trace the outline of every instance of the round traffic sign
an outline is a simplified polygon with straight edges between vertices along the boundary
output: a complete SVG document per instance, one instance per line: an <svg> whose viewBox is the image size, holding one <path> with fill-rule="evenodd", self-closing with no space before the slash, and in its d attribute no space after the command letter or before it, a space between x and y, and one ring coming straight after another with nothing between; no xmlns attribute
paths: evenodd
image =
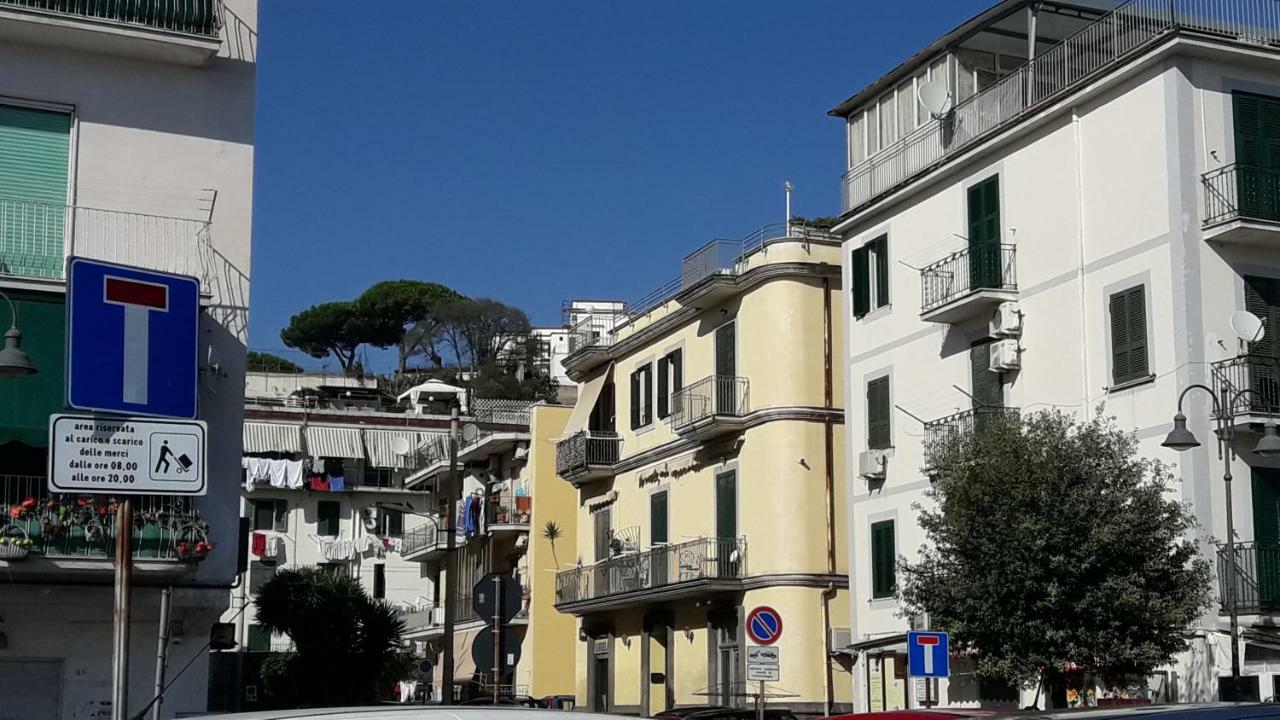
<svg viewBox="0 0 1280 720"><path fill-rule="evenodd" d="M520 585L513 576L501 574L489 573L473 586L473 608L479 618L490 623L496 614L504 623L513 620L521 609L522 595Z"/></svg>
<svg viewBox="0 0 1280 720"><path fill-rule="evenodd" d="M508 628L502 629L498 635L499 648L495 648L494 639L495 635L492 627L483 627L475 636L472 649L472 658L478 672L487 675L491 674L495 659L494 649L498 650L497 663L500 675L506 676L513 672L521 657L521 641L514 631Z"/></svg>
<svg viewBox="0 0 1280 720"><path fill-rule="evenodd" d="M777 642L781 636L783 629L783 624L780 614L772 608L767 606L760 606L751 611L748 615L746 620L747 632L752 640L761 645L771 645Z"/></svg>

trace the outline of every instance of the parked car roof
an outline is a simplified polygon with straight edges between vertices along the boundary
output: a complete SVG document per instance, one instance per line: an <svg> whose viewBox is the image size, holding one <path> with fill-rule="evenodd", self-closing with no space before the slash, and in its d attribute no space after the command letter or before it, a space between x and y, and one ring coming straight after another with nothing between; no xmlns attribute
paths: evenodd
<svg viewBox="0 0 1280 720"><path fill-rule="evenodd" d="M1233 720L1280 718L1280 704L1268 703L1207 703L1165 705L1143 704L1044 711L1032 710L1023 711L955 708L898 710L868 713L858 713L832 716L824 720L945 720L949 718L1006 718L1013 720Z"/></svg>
<svg viewBox="0 0 1280 720"><path fill-rule="evenodd" d="M297 709L199 716L205 718L218 718L222 720L555 720L557 715L563 716L564 720L618 720L615 716L581 712L530 708L515 706L449 706L386 705L369 707Z"/></svg>

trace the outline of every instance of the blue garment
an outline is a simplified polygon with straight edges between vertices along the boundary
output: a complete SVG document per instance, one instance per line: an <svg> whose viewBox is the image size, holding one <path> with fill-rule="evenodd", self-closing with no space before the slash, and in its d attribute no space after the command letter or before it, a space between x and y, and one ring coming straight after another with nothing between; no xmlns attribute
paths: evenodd
<svg viewBox="0 0 1280 720"><path fill-rule="evenodd" d="M464 535L469 537L475 535L478 529L475 520L475 516L472 510L475 503L475 498L468 494L463 500L463 527Z"/></svg>
<svg viewBox="0 0 1280 720"><path fill-rule="evenodd" d="M345 486L345 479L343 475L331 475L329 481L329 490L332 492L339 492L344 490Z"/></svg>

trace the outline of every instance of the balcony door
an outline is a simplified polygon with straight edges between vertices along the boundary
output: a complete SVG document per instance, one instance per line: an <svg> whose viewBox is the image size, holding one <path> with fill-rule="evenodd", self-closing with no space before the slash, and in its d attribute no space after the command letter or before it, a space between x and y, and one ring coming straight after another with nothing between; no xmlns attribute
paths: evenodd
<svg viewBox="0 0 1280 720"><path fill-rule="evenodd" d="M720 577L730 578L738 576L738 567L741 561L737 554L738 518L736 470L731 469L717 474L715 480L716 524L716 541L714 550L717 570Z"/></svg>
<svg viewBox="0 0 1280 720"><path fill-rule="evenodd" d="M1237 175L1237 192L1238 214L1242 217L1275 221L1280 219L1280 99L1242 93L1233 93L1234 129Z"/></svg>
<svg viewBox="0 0 1280 720"><path fill-rule="evenodd" d="M990 371L990 352L993 341L983 340L971 346L970 354L971 368L971 389L973 409L980 411L975 413L975 421L991 413L980 412L985 408L996 408L1004 406L1003 389L1000 373Z"/></svg>
<svg viewBox="0 0 1280 720"><path fill-rule="evenodd" d="M716 414L736 415L734 382L732 378L736 377L736 322L731 322L717 328L715 332L715 376L712 389Z"/></svg>
<svg viewBox="0 0 1280 720"><path fill-rule="evenodd" d="M1261 319L1264 324L1264 335L1262 339L1249 345L1249 388L1259 395L1246 399L1255 410L1263 412L1275 412L1280 405L1280 337L1276 337L1280 330L1280 280L1255 276L1244 276L1246 310Z"/></svg>
<svg viewBox="0 0 1280 720"><path fill-rule="evenodd" d="M611 555L612 528L611 507L605 507L595 512L593 518L593 534L596 566L593 570L594 574L594 591L591 597L601 597L611 593L611 564L607 562Z"/></svg>
<svg viewBox="0 0 1280 720"><path fill-rule="evenodd" d="M1256 602L1265 611L1280 609L1280 470L1271 468L1256 468L1252 469L1253 514L1256 563L1249 563L1249 553L1237 547L1237 571L1239 580L1235 584L1238 605L1253 605L1256 592Z"/></svg>
<svg viewBox="0 0 1280 720"><path fill-rule="evenodd" d="M67 210L70 146L72 119L70 113L0 104L0 273L39 278L61 278L64 262L64 230Z"/></svg>
<svg viewBox="0 0 1280 720"><path fill-rule="evenodd" d="M971 291L983 288L997 288L1001 286L1000 220L999 193L999 176L995 175L969 188L967 197L968 217L969 278Z"/></svg>

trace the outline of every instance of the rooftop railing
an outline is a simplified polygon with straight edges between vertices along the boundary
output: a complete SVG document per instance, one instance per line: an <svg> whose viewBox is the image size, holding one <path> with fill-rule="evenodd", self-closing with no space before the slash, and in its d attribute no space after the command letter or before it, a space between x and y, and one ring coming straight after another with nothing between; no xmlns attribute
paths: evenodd
<svg viewBox="0 0 1280 720"><path fill-rule="evenodd" d="M926 313L979 290L988 289L1017 290L1016 265L1016 246L1009 244L985 246L980 245L955 252L921 270L921 312Z"/></svg>
<svg viewBox="0 0 1280 720"><path fill-rule="evenodd" d="M844 174L843 206L846 211L859 207L890 192L978 142L1046 106L1063 95L1080 88L1099 73L1135 57L1163 36L1180 31L1215 36L1254 45L1280 42L1280 4L1275 0L1130 0L960 103L943 118L929 123L876 153Z"/></svg>
<svg viewBox="0 0 1280 720"><path fill-rule="evenodd" d="M0 0L0 10L7 6L77 17L97 21L111 22L215 38L219 36L221 24L222 0Z"/></svg>
<svg viewBox="0 0 1280 720"><path fill-rule="evenodd" d="M741 579L746 573L746 540L741 538L700 538L691 541L654 547L642 552L618 555L591 565L558 572L556 578L556 604L600 599L635 591L648 590L708 579Z"/></svg>

